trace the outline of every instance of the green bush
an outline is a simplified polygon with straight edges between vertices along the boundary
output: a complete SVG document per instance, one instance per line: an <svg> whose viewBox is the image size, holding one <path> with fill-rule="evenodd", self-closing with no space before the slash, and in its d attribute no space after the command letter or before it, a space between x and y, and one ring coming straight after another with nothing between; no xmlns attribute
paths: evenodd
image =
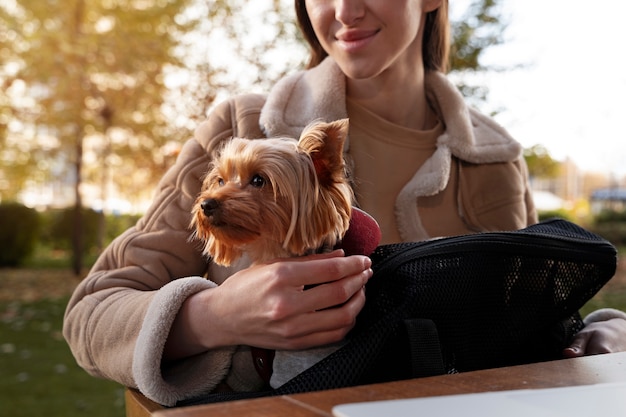
<svg viewBox="0 0 626 417"><path fill-rule="evenodd" d="M626 211L605 210L594 216L593 226L590 227L591 231L603 237L616 246L620 246L621 247L626 246Z"/></svg>
<svg viewBox="0 0 626 417"><path fill-rule="evenodd" d="M41 237L43 242L52 249L57 249L64 250L71 249L74 230L75 209L72 207L61 209L53 209L45 212ZM91 209L85 208L81 209L82 221L82 231L81 235L83 248L88 250L96 246L98 234L99 213Z"/></svg>
<svg viewBox="0 0 626 417"><path fill-rule="evenodd" d="M126 230L134 225L140 217L139 215L133 215L126 214L122 215L106 215L106 232L105 237L106 239L105 244L107 244Z"/></svg>
<svg viewBox="0 0 626 417"><path fill-rule="evenodd" d="M62 209L49 209L41 214L42 221L41 234L41 239L42 245L53 250L69 250L71 247L74 219L74 208L66 208ZM98 249L99 230L102 213L84 207L82 214L83 225L82 244L87 254ZM103 237L102 245L106 246L116 237L127 229L135 224L139 217L136 215L106 215L104 219L105 233Z"/></svg>
<svg viewBox="0 0 626 417"><path fill-rule="evenodd" d="M604 210L596 215L594 220L596 224L613 223L618 222L622 222L626 223L626 211L622 210L623 211L608 210Z"/></svg>
<svg viewBox="0 0 626 417"><path fill-rule="evenodd" d="M34 250L39 234L39 218L38 214L35 210L18 203L4 203L0 205L0 266L16 266L21 264Z"/></svg>
<svg viewBox="0 0 626 417"><path fill-rule="evenodd" d="M616 246L622 247L626 246L626 222L604 222L600 223L597 223L589 229L593 232L604 238Z"/></svg>
<svg viewBox="0 0 626 417"><path fill-rule="evenodd" d="M556 210L547 210L538 212L538 217L539 221L541 221L553 218L560 218L571 222L575 222L575 220L569 211L564 209L558 209Z"/></svg>

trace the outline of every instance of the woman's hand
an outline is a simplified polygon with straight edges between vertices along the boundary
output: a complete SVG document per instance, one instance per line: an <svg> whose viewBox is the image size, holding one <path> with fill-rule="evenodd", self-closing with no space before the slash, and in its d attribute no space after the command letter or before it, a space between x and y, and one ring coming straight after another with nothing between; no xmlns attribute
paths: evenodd
<svg viewBox="0 0 626 417"><path fill-rule="evenodd" d="M590 323L577 334L570 346L563 351L563 355L569 358L590 355L626 351L626 321L622 318L613 318L608 320L598 321Z"/></svg>
<svg viewBox="0 0 626 417"><path fill-rule="evenodd" d="M166 345L165 356L169 359L184 357L218 347L242 344L271 349L300 349L327 344L341 340L355 324L356 317L365 303L364 286L372 274L370 258L363 256L344 257L342 250L330 253L290 259L279 259L267 264L256 265L238 272L230 277L219 287L203 291L190 297L183 305L175 321Z"/></svg>

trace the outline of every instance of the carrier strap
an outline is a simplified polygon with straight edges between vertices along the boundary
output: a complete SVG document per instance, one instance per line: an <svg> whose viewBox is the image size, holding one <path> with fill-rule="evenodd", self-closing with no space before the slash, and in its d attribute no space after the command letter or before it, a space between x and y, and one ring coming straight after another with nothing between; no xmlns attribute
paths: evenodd
<svg viewBox="0 0 626 417"><path fill-rule="evenodd" d="M408 334L411 356L412 377L416 378L440 375L444 374L445 372L437 328L434 322L428 319L405 319L404 323Z"/></svg>

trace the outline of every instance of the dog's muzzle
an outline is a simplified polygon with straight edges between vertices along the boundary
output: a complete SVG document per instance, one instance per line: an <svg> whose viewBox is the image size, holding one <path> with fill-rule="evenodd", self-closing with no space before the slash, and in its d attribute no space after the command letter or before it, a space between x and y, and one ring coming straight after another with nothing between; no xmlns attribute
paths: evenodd
<svg viewBox="0 0 626 417"><path fill-rule="evenodd" d="M200 205L204 214L208 217L212 216L219 207L220 203L217 199L210 198L212 199L206 199L202 201Z"/></svg>

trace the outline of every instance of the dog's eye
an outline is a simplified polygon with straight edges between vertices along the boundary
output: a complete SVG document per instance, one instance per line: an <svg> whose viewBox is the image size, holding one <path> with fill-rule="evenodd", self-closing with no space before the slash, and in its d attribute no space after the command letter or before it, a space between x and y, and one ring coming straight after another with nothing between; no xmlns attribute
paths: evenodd
<svg viewBox="0 0 626 417"><path fill-rule="evenodd" d="M225 182L223 178L219 178L218 177L217 182L220 187L223 186L224 186Z"/></svg>
<svg viewBox="0 0 626 417"><path fill-rule="evenodd" d="M265 178L258 174L256 174L251 178L250 183L250 185L257 188L260 188L264 186L266 182Z"/></svg>

